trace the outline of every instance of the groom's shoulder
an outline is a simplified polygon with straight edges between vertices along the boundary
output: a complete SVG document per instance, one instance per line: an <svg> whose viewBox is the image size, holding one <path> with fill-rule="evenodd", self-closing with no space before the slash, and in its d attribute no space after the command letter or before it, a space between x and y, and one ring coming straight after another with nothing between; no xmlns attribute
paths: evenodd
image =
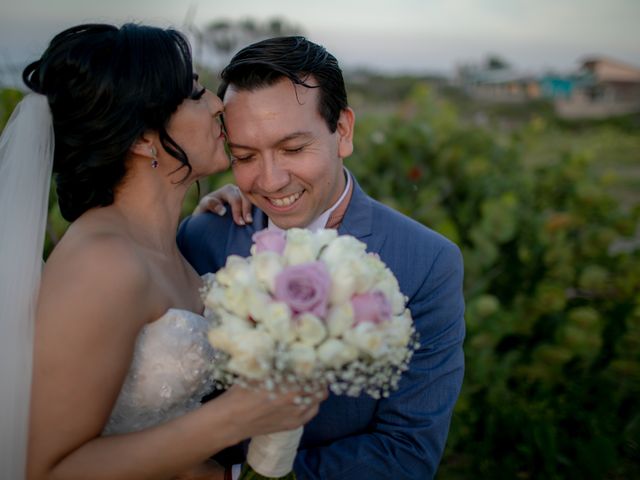
<svg viewBox="0 0 640 480"><path fill-rule="evenodd" d="M425 247L430 250L444 248L458 248L455 244L439 233L399 211L372 197L356 182L356 186L352 200L352 206L358 209L366 210L362 215L355 214L361 219L366 217L371 223L371 232L375 235L381 235L389 242L409 246Z"/></svg>
<svg viewBox="0 0 640 480"><path fill-rule="evenodd" d="M223 240L226 236L233 221L230 213L220 216L210 212L206 212L195 215L191 215L185 218L180 224L178 231L178 241L182 244L189 244L200 243L205 237L210 242L212 239Z"/></svg>
<svg viewBox="0 0 640 480"><path fill-rule="evenodd" d="M233 222L230 213L222 217L208 212L186 217L180 224L177 235L177 243L180 251L190 264L201 274L215 270L224 264L230 226Z"/></svg>
<svg viewBox="0 0 640 480"><path fill-rule="evenodd" d="M370 197L373 221L372 228L373 232L384 232L385 236L389 242L395 243L420 250L439 251L443 249L448 250L456 250L459 248L453 242L443 235L403 213L396 210Z"/></svg>
<svg viewBox="0 0 640 480"><path fill-rule="evenodd" d="M435 285L439 285L445 278L457 285L461 284L463 276L463 258L460 248L450 239L404 214L390 207L372 199L372 233L376 238L377 252L388 267L395 273L404 294L412 298L420 291L426 292Z"/></svg>

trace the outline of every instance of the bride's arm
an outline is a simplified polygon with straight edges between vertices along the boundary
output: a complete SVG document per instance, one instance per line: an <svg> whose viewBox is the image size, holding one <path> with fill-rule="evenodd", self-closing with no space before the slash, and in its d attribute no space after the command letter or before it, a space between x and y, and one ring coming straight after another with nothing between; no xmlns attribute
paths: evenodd
<svg viewBox="0 0 640 480"><path fill-rule="evenodd" d="M36 331L29 446L28 479L107 479L169 478L208 458L211 454L252 435L295 427L308 421L317 411L317 405L303 411L293 404L293 394L271 398L266 394L234 388L195 411L159 426L136 433L104 437L100 436L119 392L130 363L137 333L145 321L158 317L162 312L152 312L149 274L128 247L116 241L107 240L87 245L60 246L61 252L54 252L45 269L39 302Z"/></svg>

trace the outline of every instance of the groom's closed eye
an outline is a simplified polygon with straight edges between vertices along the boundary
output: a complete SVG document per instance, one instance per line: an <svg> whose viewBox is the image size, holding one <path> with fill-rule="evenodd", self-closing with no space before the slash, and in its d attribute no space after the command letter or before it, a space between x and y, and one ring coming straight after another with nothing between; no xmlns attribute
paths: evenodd
<svg viewBox="0 0 640 480"><path fill-rule="evenodd" d="M304 151L308 144L303 144L305 145L291 146L287 146L282 148L283 152L287 154L295 154L300 153Z"/></svg>

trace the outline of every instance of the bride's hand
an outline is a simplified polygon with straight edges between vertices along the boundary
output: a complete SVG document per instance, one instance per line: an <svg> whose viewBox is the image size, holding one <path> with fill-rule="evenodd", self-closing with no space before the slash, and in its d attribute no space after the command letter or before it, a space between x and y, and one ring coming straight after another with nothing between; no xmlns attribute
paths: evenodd
<svg viewBox="0 0 640 480"><path fill-rule="evenodd" d="M252 204L242 194L240 190L236 185L230 184L226 184L218 189L202 197L193 212L193 216L209 211L221 216L226 213L226 209L225 204L228 204L231 209L234 222L239 225L244 225L252 222L252 217L251 212Z"/></svg>
<svg viewBox="0 0 640 480"><path fill-rule="evenodd" d="M293 430L309 422L317 413L321 402L327 398L329 392L325 390L304 397L306 401L300 402L301 392L292 391L284 393L269 392L261 389L249 389L238 386L233 386L218 398L225 398L229 403L233 414L229 415L229 422L233 424L241 435L242 439L258 435L286 430Z"/></svg>

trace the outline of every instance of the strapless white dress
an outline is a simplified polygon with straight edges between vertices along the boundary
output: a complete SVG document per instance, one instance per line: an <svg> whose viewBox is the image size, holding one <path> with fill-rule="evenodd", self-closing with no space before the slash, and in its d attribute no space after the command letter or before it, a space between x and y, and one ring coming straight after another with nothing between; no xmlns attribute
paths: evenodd
<svg viewBox="0 0 640 480"><path fill-rule="evenodd" d="M178 309L170 309L159 319L143 327L136 341L132 363L118 398L106 426L103 431L103 435L109 435L134 432L163 423L186 413L198 407L202 397L213 389L213 382L210 373L214 358L214 351L207 339L209 323L204 317L189 311Z"/></svg>

